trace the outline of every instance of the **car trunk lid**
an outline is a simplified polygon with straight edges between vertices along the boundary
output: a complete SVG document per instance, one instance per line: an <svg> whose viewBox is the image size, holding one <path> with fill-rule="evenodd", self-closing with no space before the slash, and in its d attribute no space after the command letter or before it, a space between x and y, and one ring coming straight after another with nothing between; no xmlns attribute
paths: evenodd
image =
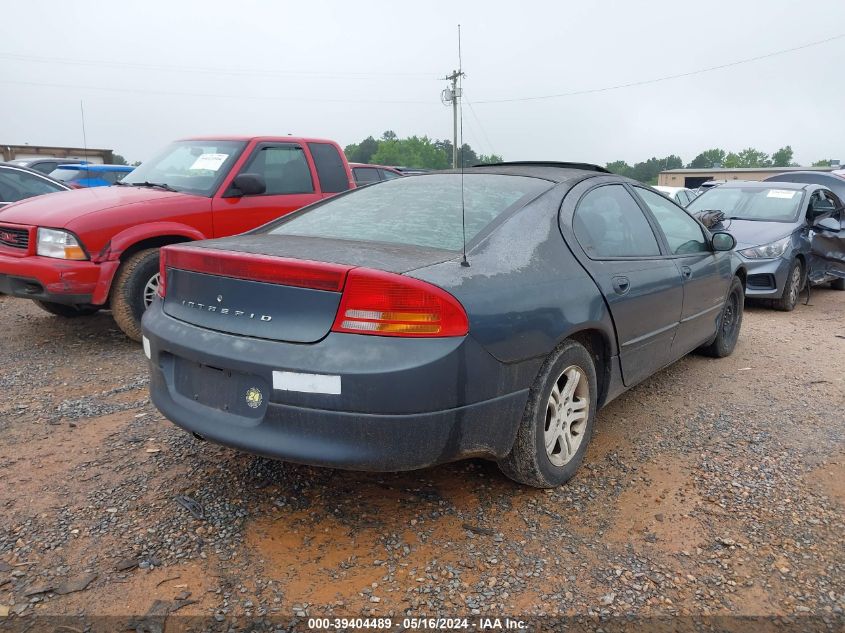
<svg viewBox="0 0 845 633"><path fill-rule="evenodd" d="M162 248L162 271L165 313L184 322L225 333L296 343L316 343L328 334L335 320L349 271L361 267L396 273L400 273L455 257L454 253L446 251L287 236L246 236Z"/></svg>

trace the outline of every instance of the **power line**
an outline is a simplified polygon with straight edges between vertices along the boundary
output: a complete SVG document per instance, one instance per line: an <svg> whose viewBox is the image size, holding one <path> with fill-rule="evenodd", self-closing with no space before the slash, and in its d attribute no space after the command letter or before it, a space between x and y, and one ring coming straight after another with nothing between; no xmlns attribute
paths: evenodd
<svg viewBox="0 0 845 633"><path fill-rule="evenodd" d="M491 154L496 154L495 149L484 127L476 113L472 103L468 97L464 96L465 101L470 106L470 110L478 125L482 133L487 145L490 150Z"/></svg>
<svg viewBox="0 0 845 633"><path fill-rule="evenodd" d="M247 69L235 69L146 64L104 60L94 60L57 58L0 52L0 58L39 63L92 66L173 72L207 73L218 75L249 76L273 76L329 79L346 78L368 78L399 77L421 79L432 81L438 81L436 73L408 72L396 72L314 71Z"/></svg>
<svg viewBox="0 0 845 633"><path fill-rule="evenodd" d="M696 75L732 67L765 59L825 44L845 37L844 33L821 40L794 47L718 65L687 72L670 75L652 79L637 81L605 87L548 95L476 101L476 104L504 103L543 100L604 92L657 83Z"/></svg>
<svg viewBox="0 0 845 633"><path fill-rule="evenodd" d="M39 87L47 87L74 90L87 90L139 94L144 95L156 95L249 100L324 103L388 104L416 104L435 105L437 101L393 100L374 99L368 100L338 99L320 99L285 96L286 97L277 97L253 95L247 95L239 93L222 94L152 90L145 88L122 88L61 84L44 82L35 82L0 79L0 84L9 84Z"/></svg>

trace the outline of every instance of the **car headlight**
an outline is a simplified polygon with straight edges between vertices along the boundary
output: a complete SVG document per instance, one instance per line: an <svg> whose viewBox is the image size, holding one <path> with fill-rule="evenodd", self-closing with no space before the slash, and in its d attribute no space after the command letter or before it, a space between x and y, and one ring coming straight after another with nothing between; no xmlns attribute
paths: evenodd
<svg viewBox="0 0 845 633"><path fill-rule="evenodd" d="M88 258L84 250L75 236L66 231L62 230L42 228L38 228L37 233L37 255L47 257L74 260L87 260Z"/></svg>
<svg viewBox="0 0 845 633"><path fill-rule="evenodd" d="M777 241L739 251L742 256L751 259L773 259L783 255L791 241L791 235Z"/></svg>

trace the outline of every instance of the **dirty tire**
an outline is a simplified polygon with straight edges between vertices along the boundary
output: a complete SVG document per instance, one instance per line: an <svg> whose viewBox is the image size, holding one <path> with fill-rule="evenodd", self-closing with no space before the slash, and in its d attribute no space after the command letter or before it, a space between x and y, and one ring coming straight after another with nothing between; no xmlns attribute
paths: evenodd
<svg viewBox="0 0 845 633"><path fill-rule="evenodd" d="M779 299L773 300L773 307L778 310L783 311L793 311L798 301L803 284L804 279L803 266L799 259L795 259L792 264L789 270L783 294Z"/></svg>
<svg viewBox="0 0 845 633"><path fill-rule="evenodd" d="M583 458L591 437L596 413L597 393L596 371L591 355L581 344L568 339L557 347L547 359L530 390L528 399L513 447L508 455L499 462L499 467L506 476L519 483L540 488L549 488L561 485L573 477ZM579 380L576 384L578 389L586 388L589 392L580 399L586 401L586 415L579 433L581 437L574 453L564 464L557 465L551 461L556 457L550 454L546 447L547 427L553 391L564 392L568 379L563 371L570 372L573 368L579 371Z"/></svg>
<svg viewBox="0 0 845 633"><path fill-rule="evenodd" d="M839 278L831 281L831 288L835 290L845 291L845 278Z"/></svg>
<svg viewBox="0 0 845 633"><path fill-rule="evenodd" d="M101 309L97 306L81 305L70 305L38 300L32 300L36 305L43 310L51 314L67 318L73 318L92 315L96 313Z"/></svg>
<svg viewBox="0 0 845 633"><path fill-rule="evenodd" d="M159 271L159 249L153 248L140 251L127 259L119 269L111 291L111 306L114 319L121 330L132 340L140 341L142 337L141 328L141 318L146 308L144 301L144 290L148 283Z"/></svg>
<svg viewBox="0 0 845 633"><path fill-rule="evenodd" d="M713 341L707 345L700 347L696 352L716 358L722 358L730 355L735 347L740 333L743 316L744 300L744 291L741 280L735 277L732 282L720 318L717 334Z"/></svg>

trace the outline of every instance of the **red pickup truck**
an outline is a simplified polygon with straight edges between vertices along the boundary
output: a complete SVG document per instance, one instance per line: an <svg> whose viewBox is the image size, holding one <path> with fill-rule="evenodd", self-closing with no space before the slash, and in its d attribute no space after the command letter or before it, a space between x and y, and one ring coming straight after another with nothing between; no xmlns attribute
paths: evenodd
<svg viewBox="0 0 845 633"><path fill-rule="evenodd" d="M311 203L355 187L350 168L338 144L328 140L286 137L202 137L175 141L113 186L49 194L13 204L0 211L0 293L31 299L48 312L65 317L87 315L109 306L120 329L132 339L141 340L140 318L156 293L159 277L158 249L166 244L226 236L244 232Z"/></svg>

